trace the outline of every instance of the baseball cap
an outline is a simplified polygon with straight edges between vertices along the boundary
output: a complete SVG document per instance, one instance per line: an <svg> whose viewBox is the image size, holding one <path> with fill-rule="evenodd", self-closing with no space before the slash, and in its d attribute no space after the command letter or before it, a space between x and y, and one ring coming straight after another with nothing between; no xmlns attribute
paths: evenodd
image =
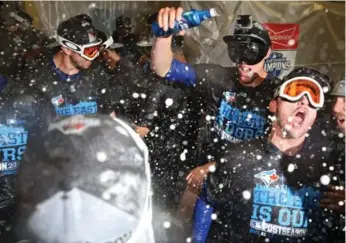
<svg viewBox="0 0 346 243"><path fill-rule="evenodd" d="M18 213L16 231L19 239L31 242L51 242L58 243L95 242L99 243L114 242L136 242L153 243L154 239L151 225L151 195L150 170L148 162L148 150L142 139L123 121L102 115L90 116L83 116L79 115L59 120L49 125L48 131L43 135L39 142L29 144L18 174Z"/></svg>
<svg viewBox="0 0 346 243"><path fill-rule="evenodd" d="M235 27L234 33L235 34L231 35L224 36L223 40L227 43L231 41L242 39L246 39L250 37L254 40L258 40L262 42L267 46L269 47L271 46L271 42L269 34L267 30L259 23L255 21L253 21L251 16L249 15L239 15L237 18L237 23ZM241 20L243 16L248 18L248 22L244 24L245 23L240 23L240 18Z"/></svg>
<svg viewBox="0 0 346 243"><path fill-rule="evenodd" d="M28 14L24 12L20 11L7 11L3 10L1 13L1 17L3 20L3 25L8 26L14 25L18 23L21 24L28 26L32 23L32 17Z"/></svg>
<svg viewBox="0 0 346 243"><path fill-rule="evenodd" d="M336 96L346 96L345 93L345 76L343 76L335 85L331 93L331 95Z"/></svg>
<svg viewBox="0 0 346 243"><path fill-rule="evenodd" d="M57 35L62 37L79 45L84 45L92 43L97 41L99 37L97 35L97 30L92 24L91 18L87 15L83 14L84 15L78 15L60 23L57 29Z"/></svg>

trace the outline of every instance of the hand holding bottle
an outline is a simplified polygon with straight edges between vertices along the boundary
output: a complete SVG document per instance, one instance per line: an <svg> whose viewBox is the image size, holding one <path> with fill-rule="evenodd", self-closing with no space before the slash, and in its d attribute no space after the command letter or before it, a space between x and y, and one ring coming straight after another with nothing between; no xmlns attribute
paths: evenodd
<svg viewBox="0 0 346 243"><path fill-rule="evenodd" d="M214 8L205 10L198 10L192 9L189 11L183 13L183 9L179 7L178 9L172 8L166 8L159 10L157 22L152 23L152 31L155 36L160 37L167 37L173 34L177 34L184 35L184 30L198 26L204 21L211 18L217 16L216 10Z"/></svg>
<svg viewBox="0 0 346 243"><path fill-rule="evenodd" d="M166 7L167 8L163 8L158 12L157 21L158 26L165 31L168 31L168 29L173 29L176 21L180 21L182 20L182 16L183 10L181 7L177 8L177 9L173 7L172 8ZM178 31L177 35L184 35L185 31L183 30L179 32Z"/></svg>

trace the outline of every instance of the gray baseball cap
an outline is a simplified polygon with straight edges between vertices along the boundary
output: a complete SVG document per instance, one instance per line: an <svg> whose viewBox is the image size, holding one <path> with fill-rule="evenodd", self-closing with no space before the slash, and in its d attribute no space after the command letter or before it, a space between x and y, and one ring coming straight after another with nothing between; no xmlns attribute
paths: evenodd
<svg viewBox="0 0 346 243"><path fill-rule="evenodd" d="M346 96L345 93L345 77L344 77L339 81L337 83L334 87L332 91L331 95L336 96Z"/></svg>
<svg viewBox="0 0 346 243"><path fill-rule="evenodd" d="M29 142L28 148L20 168L18 180L18 224L16 228L17 237L21 240L26 240L31 243L54 243L99 242L154 243L153 231L151 224L151 187L150 170L148 160L148 150L142 139L123 121L103 115L95 116L75 116L62 119L50 124L48 130L34 142Z"/></svg>

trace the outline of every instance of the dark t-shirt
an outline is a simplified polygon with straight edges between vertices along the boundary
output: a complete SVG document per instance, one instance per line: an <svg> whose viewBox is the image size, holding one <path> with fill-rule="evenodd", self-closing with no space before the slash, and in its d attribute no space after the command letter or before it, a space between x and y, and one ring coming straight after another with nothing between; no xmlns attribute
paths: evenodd
<svg viewBox="0 0 346 243"><path fill-rule="evenodd" d="M198 64L193 66L196 72L197 81L195 86L206 99L206 118L200 126L206 127L205 132L205 151L207 155L211 155L216 158L220 147L225 143L238 143L244 140L250 140L264 135L269 123L268 117L269 113L268 106L273 97L275 88L281 83L280 79L268 74L263 82L257 87L247 87L240 84L238 80L239 75L237 68L231 67L226 68L219 65L209 64Z"/></svg>
<svg viewBox="0 0 346 243"><path fill-rule="evenodd" d="M35 60L34 64L29 64L25 72L27 75L24 79L24 83L29 86L42 93L49 101L49 105L56 116L66 116L102 113L109 114L114 110L124 92L120 92L120 87L116 85L117 81L115 75L108 73L104 65L99 62L94 62L88 70L83 70L74 75L67 75L56 67L51 56Z"/></svg>
<svg viewBox="0 0 346 243"><path fill-rule="evenodd" d="M209 242L269 242L307 242L311 242L312 238L318 242L325 242L326 232L323 228L323 211L319 207L319 201L321 197L321 191L325 190L319 179L325 172L322 164L328 163L329 156L319 144L311 145L305 144L299 153L294 156L285 155L276 147L265 139L256 139L251 141L234 144L229 144L225 151L224 159L220 160L214 173L210 173L208 180L207 197L214 207L217 219L213 221L211 229L208 236Z"/></svg>
<svg viewBox="0 0 346 243"><path fill-rule="evenodd" d="M0 190L0 242L6 242L7 235L5 228L11 224L11 218L14 211L14 198L15 200L14 187L15 178L19 166L24 154L28 140L34 139L46 126L50 119L50 114L42 104L46 103L40 94L29 88L10 81L2 92L1 90L0 107L0 149L1 153L0 174L0 181L1 185Z"/></svg>

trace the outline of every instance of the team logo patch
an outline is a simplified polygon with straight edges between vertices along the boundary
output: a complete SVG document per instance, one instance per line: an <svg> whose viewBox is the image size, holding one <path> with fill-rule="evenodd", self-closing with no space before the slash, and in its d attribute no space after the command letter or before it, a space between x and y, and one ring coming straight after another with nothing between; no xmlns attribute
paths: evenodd
<svg viewBox="0 0 346 243"><path fill-rule="evenodd" d="M266 186L270 186L270 184L279 180L280 176L277 175L275 169L268 171L263 171L259 173L254 175L255 178L259 178Z"/></svg>
<svg viewBox="0 0 346 243"><path fill-rule="evenodd" d="M228 103L231 102L235 102L236 100L236 93L234 92L230 92L228 91L223 93L225 99Z"/></svg>
<svg viewBox="0 0 346 243"><path fill-rule="evenodd" d="M282 73L283 71L288 70L289 70L291 66L291 62L285 57L284 57L283 53L277 52L272 52L270 56L265 62L265 70L270 73L277 77L279 77Z"/></svg>
<svg viewBox="0 0 346 243"><path fill-rule="evenodd" d="M92 118L87 118L81 115L76 116L68 118L56 123L50 124L48 130L52 130L57 129L61 131L62 133L67 134L80 134L82 133L86 130L91 127L96 127L101 125L101 123L100 119Z"/></svg>
<svg viewBox="0 0 346 243"><path fill-rule="evenodd" d="M56 107L60 107L63 103L64 104L65 101L63 97L61 96L63 95L58 95L60 96L54 97L51 99L52 104Z"/></svg>

